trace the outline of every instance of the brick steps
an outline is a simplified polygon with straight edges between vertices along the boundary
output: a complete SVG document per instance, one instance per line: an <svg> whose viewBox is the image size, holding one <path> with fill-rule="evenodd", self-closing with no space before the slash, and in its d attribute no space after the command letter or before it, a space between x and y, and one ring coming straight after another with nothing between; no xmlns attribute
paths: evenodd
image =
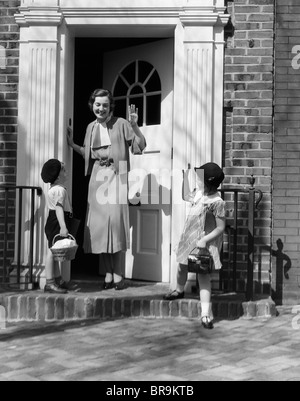
<svg viewBox="0 0 300 401"><path fill-rule="evenodd" d="M37 292L33 293L28 292L21 294L0 294L0 305L4 306L6 313L6 322L30 321L35 322L74 321L90 319L123 318L129 317L140 318L172 318L176 317L198 319L201 315L201 305L198 299L186 299L170 302L159 299L154 299L158 296L155 294L152 300L149 296L144 297L116 296L107 296L83 294L74 294L59 296ZM276 312L275 304L269 299L246 303L238 296L221 297L215 296L213 302L213 310L215 318L220 319L232 319L239 318L243 316L247 318L260 317L269 317L276 316Z"/></svg>

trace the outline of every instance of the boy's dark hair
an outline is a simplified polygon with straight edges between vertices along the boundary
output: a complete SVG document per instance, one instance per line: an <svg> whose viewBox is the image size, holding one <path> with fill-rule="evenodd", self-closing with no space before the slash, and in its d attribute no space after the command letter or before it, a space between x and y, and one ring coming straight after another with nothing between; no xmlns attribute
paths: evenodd
<svg viewBox="0 0 300 401"><path fill-rule="evenodd" d="M57 179L58 178L62 168L62 165L60 161L56 159L49 159L44 165L41 172L41 177L44 182L47 183L53 184Z"/></svg>

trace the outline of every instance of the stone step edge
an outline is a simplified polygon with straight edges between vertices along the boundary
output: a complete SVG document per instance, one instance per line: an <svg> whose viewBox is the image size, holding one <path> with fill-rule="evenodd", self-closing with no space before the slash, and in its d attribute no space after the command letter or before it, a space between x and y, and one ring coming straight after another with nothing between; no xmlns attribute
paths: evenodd
<svg viewBox="0 0 300 401"><path fill-rule="evenodd" d="M150 299L108 298L65 296L42 296L26 295L10 295L0 297L0 303L5 309L5 318L7 322L29 321L36 322L72 321L94 319L120 318L124 317L147 318L182 318L199 319L201 316L201 303L197 300L166 301L157 299ZM213 302L213 311L215 318L219 318L234 319L242 317L249 318L260 317L269 318L277 315L275 304L269 300L264 300L257 302L225 301L217 301Z"/></svg>

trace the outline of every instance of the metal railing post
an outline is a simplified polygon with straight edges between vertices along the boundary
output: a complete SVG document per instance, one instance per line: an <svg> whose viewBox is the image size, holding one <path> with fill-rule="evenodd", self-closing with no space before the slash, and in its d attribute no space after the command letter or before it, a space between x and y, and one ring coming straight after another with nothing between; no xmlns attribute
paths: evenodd
<svg viewBox="0 0 300 401"><path fill-rule="evenodd" d="M233 279L232 288L232 289L235 293L237 289L237 248L238 228L238 194L237 190L234 194L234 224L233 228L234 232L233 247L233 270L232 275L233 273L232 281Z"/></svg>
<svg viewBox="0 0 300 401"><path fill-rule="evenodd" d="M18 242L17 247L18 245L17 262L17 284L20 284L21 274L21 254L22 234L22 215L23 193L23 189L19 187L19 194L18 213Z"/></svg>
<svg viewBox="0 0 300 401"><path fill-rule="evenodd" d="M9 199L9 194L8 189L5 189L5 202L4 228L4 241L3 260L3 283L7 282L6 281L7 275L7 255L8 235L8 219Z"/></svg>
<svg viewBox="0 0 300 401"><path fill-rule="evenodd" d="M33 281L33 264L34 240L34 228L35 200L35 189L31 189L31 212L30 231L30 253L29 257L30 257L29 261L30 277L30 282L32 285Z"/></svg>
<svg viewBox="0 0 300 401"><path fill-rule="evenodd" d="M250 182L251 186L249 189L249 197L248 220L248 249L247 278L246 301L253 301L254 293L254 287L253 289L254 284L253 279L254 281L254 235L255 237L254 228L255 202L255 190L254 186L255 180L253 175Z"/></svg>

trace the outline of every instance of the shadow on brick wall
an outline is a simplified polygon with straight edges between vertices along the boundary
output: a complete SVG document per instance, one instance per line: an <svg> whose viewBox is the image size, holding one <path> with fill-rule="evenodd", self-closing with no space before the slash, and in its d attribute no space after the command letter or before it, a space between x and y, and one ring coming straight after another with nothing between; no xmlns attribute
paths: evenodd
<svg viewBox="0 0 300 401"><path fill-rule="evenodd" d="M283 301L283 284L284 278L289 281L289 276L288 271L292 268L292 264L291 260L288 255L283 252L284 244L280 238L276 242L278 250L272 249L272 256L276 261L276 269L275 276L273 282L275 285L272 289L272 298L276 303L278 305L282 305ZM275 279L275 283L274 282Z"/></svg>
<svg viewBox="0 0 300 401"><path fill-rule="evenodd" d="M224 33L225 43L227 43L228 39L233 37L235 32L235 28L232 22L232 18L230 17L228 22L224 29Z"/></svg>

